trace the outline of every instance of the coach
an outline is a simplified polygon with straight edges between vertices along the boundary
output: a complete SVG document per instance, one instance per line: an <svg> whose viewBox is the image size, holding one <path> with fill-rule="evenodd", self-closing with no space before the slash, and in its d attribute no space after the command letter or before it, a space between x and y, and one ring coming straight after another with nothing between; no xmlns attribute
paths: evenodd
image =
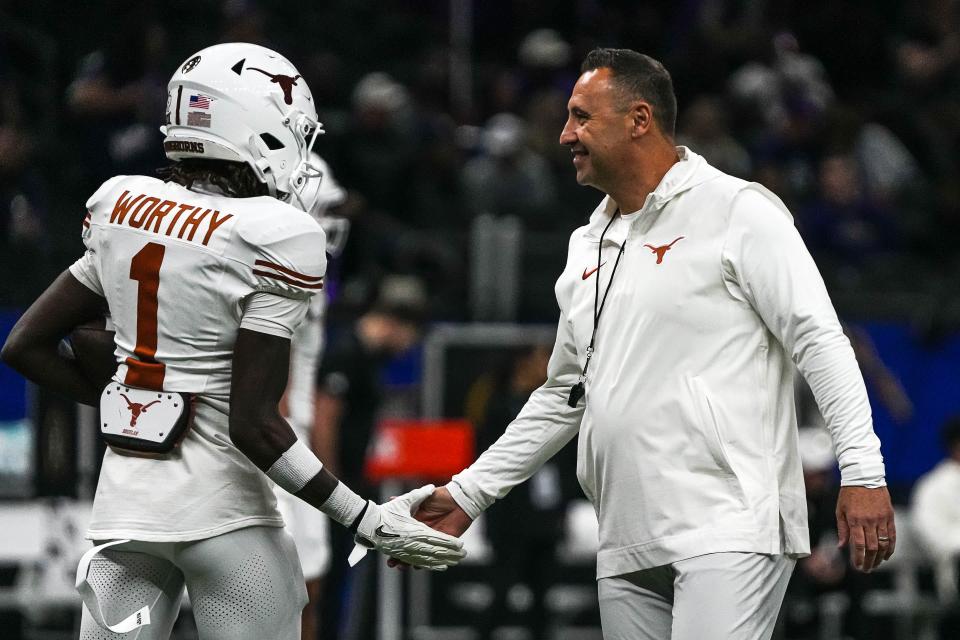
<svg viewBox="0 0 960 640"><path fill-rule="evenodd" d="M861 374L816 267L781 201L763 187L726 175L688 149L674 145L676 101L669 72L657 61L631 50L597 49L588 54L568 104L568 118L559 141L570 148L578 182L607 193L587 224L572 233L566 267L555 287L561 314L548 379L498 441L424 505L417 517L440 529L459 535L479 513L531 474L579 432L578 479L600 518L600 543L597 570L601 619L606 639L751 640L770 638L795 560L810 553L793 393L794 362L809 383L831 432L843 478L836 516L841 544L850 544L855 567L868 572L893 554L896 536L882 459Z"/></svg>

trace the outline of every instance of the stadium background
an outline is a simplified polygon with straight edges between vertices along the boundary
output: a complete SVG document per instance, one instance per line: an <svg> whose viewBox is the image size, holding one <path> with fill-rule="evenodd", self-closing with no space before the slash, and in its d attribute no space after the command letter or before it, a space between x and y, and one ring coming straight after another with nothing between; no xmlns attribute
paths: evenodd
<svg viewBox="0 0 960 640"><path fill-rule="evenodd" d="M895 501L905 512L914 482L944 456L937 437L942 422L960 411L960 56L960 2L948 0L610 2L597 0L489 2L450 1L210 2L5 2L0 9L0 336L51 279L79 255L83 202L104 179L117 174L151 173L165 162L160 144L166 80L190 53L216 42L250 41L274 48L294 61L311 87L327 132L316 145L350 195L340 211L353 224L345 255L335 264L329 332L347 331L368 302L398 282L414 293L434 328L500 323L467 352L447 351L449 382L441 406L446 417L477 416L469 390L478 378L501 370L519 342L536 342L557 318L551 285L563 266L567 238L597 204L599 193L576 185L568 152L556 143L580 60L594 45L631 47L661 59L673 75L679 102L678 139L727 172L763 183L783 198L820 266L841 317L857 337ZM75 499L89 499L96 473L96 447L77 426L84 412L31 387L0 364L0 531L14 531L17 509L69 510ZM72 620L55 606L21 613L24 565L37 566L67 552L46 542L42 554L17 556L15 543L4 555L0 581L2 637L69 637ZM423 346L386 367L384 417L420 417L425 411ZM868 637L918 637L924 623L896 617L881 605L858 629ZM942 608L920 568L920 593L907 614ZM891 571L858 588L895 595L901 573ZM484 608L467 590L460 603L430 600L441 611L462 605L480 619ZM481 587L488 579L477 565L463 573ZM563 621L591 627L590 611ZM589 586L589 566L573 582ZM34 585L42 605L45 587Z"/></svg>

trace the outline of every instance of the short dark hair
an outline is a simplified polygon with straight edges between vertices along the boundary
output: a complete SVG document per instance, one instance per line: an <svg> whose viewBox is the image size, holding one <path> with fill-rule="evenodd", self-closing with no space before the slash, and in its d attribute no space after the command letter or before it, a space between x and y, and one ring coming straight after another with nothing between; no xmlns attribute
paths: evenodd
<svg viewBox="0 0 960 640"><path fill-rule="evenodd" d="M653 108L653 117L661 131L672 138L675 133L677 103L671 76L662 63L651 57L629 49L597 48L588 53L581 66L581 73L595 69L606 68L610 69L616 85L630 100L641 99L647 101Z"/></svg>
<svg viewBox="0 0 960 640"><path fill-rule="evenodd" d="M948 454L952 453L953 448L960 444L960 415L956 415L948 419L944 424L941 430L941 441Z"/></svg>

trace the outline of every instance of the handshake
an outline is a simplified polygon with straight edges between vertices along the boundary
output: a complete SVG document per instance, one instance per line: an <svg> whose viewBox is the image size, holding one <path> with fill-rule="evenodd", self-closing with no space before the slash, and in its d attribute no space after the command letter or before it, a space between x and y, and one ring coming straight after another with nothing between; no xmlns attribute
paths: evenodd
<svg viewBox="0 0 960 640"><path fill-rule="evenodd" d="M402 564L438 571L442 571L459 563L467 555L459 536L468 528L472 521L456 503L445 488L436 489L433 485L426 485L380 505L369 502L357 526L355 537L357 545L347 560L352 567L371 549L381 552L389 557L391 566Z"/></svg>

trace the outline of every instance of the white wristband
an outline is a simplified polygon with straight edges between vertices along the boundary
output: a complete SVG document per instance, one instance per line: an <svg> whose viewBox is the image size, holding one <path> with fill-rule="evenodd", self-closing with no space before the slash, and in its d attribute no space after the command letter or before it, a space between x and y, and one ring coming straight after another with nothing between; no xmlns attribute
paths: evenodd
<svg viewBox="0 0 960 640"><path fill-rule="evenodd" d="M348 526L353 522L363 509L367 502L342 482L339 482L326 501L321 505L320 510L342 525Z"/></svg>
<svg viewBox="0 0 960 640"><path fill-rule="evenodd" d="M296 494L315 476L320 472L323 467L322 463L310 449L298 439L266 472L269 478L282 488L292 494Z"/></svg>

